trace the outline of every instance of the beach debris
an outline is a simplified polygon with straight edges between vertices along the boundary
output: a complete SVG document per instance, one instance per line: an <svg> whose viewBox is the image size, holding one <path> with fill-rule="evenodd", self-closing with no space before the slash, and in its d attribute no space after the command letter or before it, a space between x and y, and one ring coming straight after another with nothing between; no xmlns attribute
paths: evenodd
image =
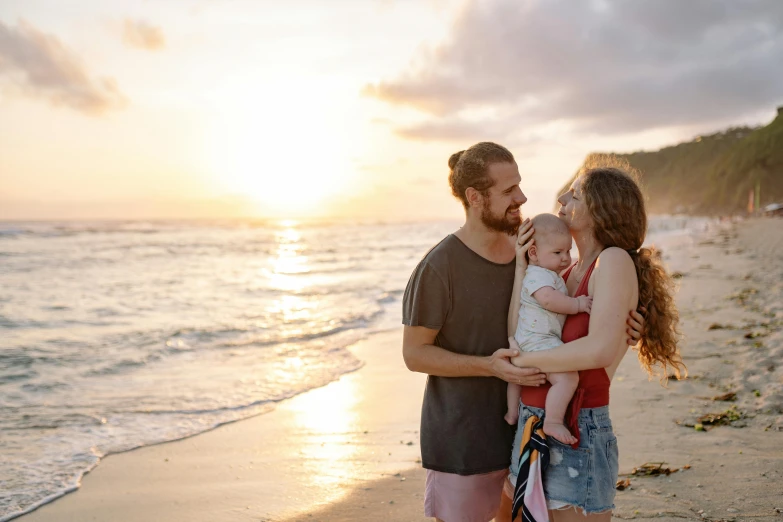
<svg viewBox="0 0 783 522"><path fill-rule="evenodd" d="M745 340L746 339L754 339L760 337L766 336L768 334L761 332L749 332L744 335Z"/></svg>
<svg viewBox="0 0 783 522"><path fill-rule="evenodd" d="M716 426L725 425L729 425L736 428L746 427L748 425L741 421L748 417L745 413L737 409L737 405L732 405L729 409L723 412L715 413L708 413L694 418L683 420L675 420L676 424L687 427L691 427L698 431L706 431ZM690 413L694 413L693 409Z"/></svg>
<svg viewBox="0 0 783 522"><path fill-rule="evenodd" d="M754 388L753 393L755 397L759 397L761 396L761 392L759 390L755 389Z"/></svg>
<svg viewBox="0 0 783 522"><path fill-rule="evenodd" d="M680 279L684 277L685 275L684 273L679 271L676 271L671 274L671 278L677 280L675 279Z"/></svg>
<svg viewBox="0 0 783 522"><path fill-rule="evenodd" d="M631 473L621 475L624 476L649 476L668 475L679 471L679 468L674 468L664 467L668 462L648 462L632 469Z"/></svg>
<svg viewBox="0 0 783 522"><path fill-rule="evenodd" d="M754 288L745 288L739 292L732 294L727 297L730 300L736 300L739 304L744 305L747 300L752 296L758 294L758 289Z"/></svg>
<svg viewBox="0 0 783 522"><path fill-rule="evenodd" d="M734 392L730 392L724 394L712 397L711 400L715 401L719 401L728 402L735 401L738 395Z"/></svg>
<svg viewBox="0 0 783 522"><path fill-rule="evenodd" d="M622 491L626 489L630 488L631 483L630 479L625 478L627 479L621 479L617 480L616 484L616 488L618 491Z"/></svg>
<svg viewBox="0 0 783 522"><path fill-rule="evenodd" d="M726 325L719 323L713 323L708 327L707 331L718 330L722 330L726 329L730 330L735 329L735 327L731 325Z"/></svg>

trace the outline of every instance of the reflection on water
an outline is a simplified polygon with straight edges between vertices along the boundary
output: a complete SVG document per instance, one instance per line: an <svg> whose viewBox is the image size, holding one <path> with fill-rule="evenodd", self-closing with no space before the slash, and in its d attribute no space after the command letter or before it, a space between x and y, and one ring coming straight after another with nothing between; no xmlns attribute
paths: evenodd
<svg viewBox="0 0 783 522"><path fill-rule="evenodd" d="M328 502L333 501L344 494L342 487L358 476L358 464L355 458L358 447L354 440L357 435L358 406L356 383L354 379L346 378L314 393L301 397L295 411L297 424L307 435L301 453L309 463L307 467L313 470L309 477L324 493L322 500Z"/></svg>
<svg viewBox="0 0 783 522"><path fill-rule="evenodd" d="M300 292L306 288L307 282L305 278L295 276L309 272L308 258L301 254L305 247L301 240L301 233L296 227L296 223L291 221L280 222L285 227L275 232L275 240L277 247L271 260L271 270L265 271L270 283L270 287L285 291Z"/></svg>
<svg viewBox="0 0 783 522"><path fill-rule="evenodd" d="M77 487L83 474L106 454L189 436L225 423L267 411L271 405L332 381L362 364L346 347L376 331L399 326L400 299L408 276L423 252L454 227L450 224L308 224L294 221L258 224L238 222L217 223L184 222L36 223L0 224L0 384L0 518L30 510L45 498L53 498ZM307 447L307 463L322 467L320 486L351 472L350 467L363 466L365 476L372 457L351 448L356 414L349 380L327 393L344 395L310 407L302 414L307 444L296 444L296 450Z"/></svg>

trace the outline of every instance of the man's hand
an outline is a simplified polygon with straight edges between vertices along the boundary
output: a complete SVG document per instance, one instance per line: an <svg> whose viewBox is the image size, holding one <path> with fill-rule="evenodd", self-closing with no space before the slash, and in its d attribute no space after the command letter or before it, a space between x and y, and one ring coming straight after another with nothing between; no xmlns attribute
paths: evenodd
<svg viewBox="0 0 783 522"><path fill-rule="evenodd" d="M529 218L526 218L520 226L515 246L517 267L520 267L526 270L527 266L526 254L529 249L534 243L534 239L532 239L534 233L534 229Z"/></svg>
<svg viewBox="0 0 783 522"><path fill-rule="evenodd" d="M629 317L626 322L629 327L626 330L628 337L626 341L629 346L636 346L641 339L645 324L645 320L642 314L646 314L647 310L645 307L640 307L638 311L634 310L630 312Z"/></svg>
<svg viewBox="0 0 783 522"><path fill-rule="evenodd" d="M591 313L591 307L593 299L591 296L585 295L576 297L578 304L578 313L584 312Z"/></svg>
<svg viewBox="0 0 783 522"><path fill-rule="evenodd" d="M546 382L546 375L542 373L536 368L524 368L513 365L509 360L511 357L515 357L519 355L519 349L512 346L512 348L500 349L493 353L489 358L490 366L493 375L507 382L527 386L538 386Z"/></svg>

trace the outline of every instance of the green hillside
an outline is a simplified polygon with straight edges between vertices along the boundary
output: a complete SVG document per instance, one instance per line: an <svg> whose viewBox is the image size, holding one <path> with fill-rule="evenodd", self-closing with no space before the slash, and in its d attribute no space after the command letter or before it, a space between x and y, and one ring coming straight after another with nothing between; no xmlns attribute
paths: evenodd
<svg viewBox="0 0 783 522"><path fill-rule="evenodd" d="M741 212L747 209L748 193L759 181L761 189L761 205L783 201L783 107L778 109L777 118L768 125L760 128L737 127L713 134L698 137L692 141L664 148L658 151L642 152L615 155L626 160L641 173L644 187L648 200L648 210L652 213L665 213L684 212L694 214L719 214ZM585 159L585 164L594 163L596 155L592 154ZM573 177L561 192L567 190Z"/></svg>

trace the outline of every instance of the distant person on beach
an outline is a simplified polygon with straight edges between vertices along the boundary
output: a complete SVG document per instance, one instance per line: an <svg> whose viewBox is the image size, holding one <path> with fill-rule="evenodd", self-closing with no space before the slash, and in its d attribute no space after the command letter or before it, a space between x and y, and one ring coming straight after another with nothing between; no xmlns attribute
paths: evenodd
<svg viewBox="0 0 783 522"><path fill-rule="evenodd" d="M517 349L509 349L507 328L515 273L517 265L516 243L525 244L533 234L529 220L522 221L520 207L527 201L519 186L521 178L512 154L505 147L484 141L449 157L449 181L453 195L461 201L466 213L465 225L432 248L424 257L411 275L403 299L403 356L409 370L428 374L422 409L420 437L423 467L427 469L425 496L425 515L444 521L486 522L496 516L508 470L509 452L515 431L504 420L506 409L506 382L535 387L545 382L546 376L533 367L518 368L508 360L520 353ZM643 327L643 318L634 312L628 323L635 329L629 334L637 339Z"/></svg>
<svg viewBox="0 0 783 522"><path fill-rule="evenodd" d="M554 214L540 214L531 220L535 230L534 243L527 252L529 262L521 282L518 273L514 283L512 308L518 310L516 320L508 327L515 330L514 337L523 353L549 349L562 345L561 332L567 315L590 312L593 297L586 295L570 298L564 279L558 274L571 266L571 254L572 239L567 225ZM543 424L543 432L564 444L573 444L577 440L564 424L566 409L577 387L579 379L578 372L555 372L547 374L547 381L552 384L546 398L546 415ZM508 409L505 418L509 424L516 425L519 417L520 385L509 382L507 390ZM510 362L518 361L516 356Z"/></svg>
<svg viewBox="0 0 783 522"><path fill-rule="evenodd" d="M591 312L568 316L562 331L563 345L548 350L525 352L514 360L519 365L539 368L545 372L579 372L579 384L567 416L570 431L579 439L574 445L563 444L553 437L547 440L549 464L543 472L544 516L557 522L577 520L610 521L613 509L618 468L617 439L613 432L608 410L610 382L627 350L626 315L641 303L648 310L638 351L638 359L651 376L659 369L662 380L672 371L678 376L684 369L678 348L678 315L673 298L672 281L661 264L654 249L642 248L647 228L647 218L643 196L627 167L601 166L586 168L558 200L561 205L559 215L569 228L579 250L579 261L563 274L569 296L593 296ZM548 386L533 387L522 386L517 433L515 439L509 478L504 489L504 499L496 520L511 521L512 508L539 508L536 497L527 487L513 488L516 483L524 484L531 477L519 475L521 463L532 446L524 447L522 438L530 433L530 425L544 417ZM524 520L539 520L526 512Z"/></svg>

